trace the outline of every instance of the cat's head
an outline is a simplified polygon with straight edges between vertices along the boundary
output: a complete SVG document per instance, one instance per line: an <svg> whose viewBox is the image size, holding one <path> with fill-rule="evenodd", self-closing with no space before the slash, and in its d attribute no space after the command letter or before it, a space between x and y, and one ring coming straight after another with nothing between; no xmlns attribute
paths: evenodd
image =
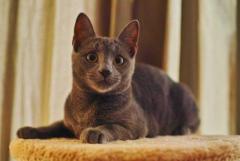
<svg viewBox="0 0 240 161"><path fill-rule="evenodd" d="M132 21L122 30L117 38L102 37L96 36L92 25L88 17L84 14L80 13L76 21L74 29L73 43L73 52L72 56L73 70L73 78L75 83L82 89L91 91L99 93L105 93L113 91L121 91L127 89L130 85L135 65L135 57L137 50L137 46L139 34L139 22L136 20Z"/></svg>

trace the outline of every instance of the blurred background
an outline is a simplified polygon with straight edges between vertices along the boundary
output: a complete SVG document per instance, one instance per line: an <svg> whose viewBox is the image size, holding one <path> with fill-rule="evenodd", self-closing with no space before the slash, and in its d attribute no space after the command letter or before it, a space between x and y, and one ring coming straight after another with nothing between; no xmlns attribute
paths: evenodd
<svg viewBox="0 0 240 161"><path fill-rule="evenodd" d="M63 118L63 106L65 99L71 88L71 58L73 29L76 17L81 12L85 12L90 18L98 35L115 37L123 27L132 19L139 19L141 26L141 31L138 56L138 61L148 63L163 69L175 80L185 83L191 88L198 102L201 120L200 134L240 134L240 78L240 1L233 0L108 0L0 0L0 129L0 161L9 161L8 147L11 140L16 137L16 130L23 125L34 126L46 125L52 122Z"/></svg>

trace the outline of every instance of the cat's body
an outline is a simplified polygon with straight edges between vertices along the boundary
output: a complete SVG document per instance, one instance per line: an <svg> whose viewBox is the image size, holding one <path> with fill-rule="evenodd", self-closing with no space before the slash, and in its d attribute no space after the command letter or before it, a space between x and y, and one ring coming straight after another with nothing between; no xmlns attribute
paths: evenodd
<svg viewBox="0 0 240 161"><path fill-rule="evenodd" d="M64 120L56 123L47 127L34 128L28 127L23 128L18 131L18 136L25 138L75 137L85 142L90 143L102 143L114 140L119 140L136 139L142 137L153 137L159 135L179 135L195 131L199 124L198 112L194 99L189 91L184 86L173 81L162 71L155 67L149 65L139 64L135 65L135 57L137 50L138 30L138 23L135 21L129 24L121 33L118 39L96 37L89 20L84 14L80 14L75 25L75 32L73 40L74 49L72 57L73 65L73 81L72 90L65 103Z"/></svg>
<svg viewBox="0 0 240 161"><path fill-rule="evenodd" d="M148 126L148 136L165 135L178 135L185 134L189 132L195 132L199 124L198 113L194 98L188 88L182 84L177 83L170 79L164 72L157 68L149 65L141 64L137 66L135 72L133 76L133 88L135 98L138 103L145 112L145 117L147 118Z"/></svg>

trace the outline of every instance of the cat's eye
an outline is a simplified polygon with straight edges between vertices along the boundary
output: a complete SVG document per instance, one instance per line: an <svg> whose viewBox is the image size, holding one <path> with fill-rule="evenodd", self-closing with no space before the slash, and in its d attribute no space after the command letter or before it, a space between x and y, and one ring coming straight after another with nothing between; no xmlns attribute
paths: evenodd
<svg viewBox="0 0 240 161"><path fill-rule="evenodd" d="M93 63L97 62L98 58L96 53L90 53L86 55L86 60L91 63Z"/></svg>
<svg viewBox="0 0 240 161"><path fill-rule="evenodd" d="M118 65L121 65L125 63L125 59L121 56L117 56L115 59L115 63Z"/></svg>

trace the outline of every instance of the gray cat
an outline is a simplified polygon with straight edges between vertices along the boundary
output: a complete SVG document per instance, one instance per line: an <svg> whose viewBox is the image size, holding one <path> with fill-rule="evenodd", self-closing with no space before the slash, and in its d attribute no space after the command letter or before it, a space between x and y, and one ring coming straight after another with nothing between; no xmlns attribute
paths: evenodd
<svg viewBox="0 0 240 161"><path fill-rule="evenodd" d="M81 13L77 18L75 25L73 40L72 66L73 80L72 89L66 101L65 106L64 120L55 123L49 126L36 128L30 127L24 127L18 130L17 135L21 138L41 138L64 137L73 137L78 138L85 143L103 143L115 140L120 140L137 139L143 137L153 137L159 135L180 135L196 131L199 125L198 111L193 97L190 91L184 86L171 80L164 72L159 69L149 65L135 63L139 33L139 22L136 20L130 22L122 31L116 39L96 36L89 18L85 14Z"/></svg>

